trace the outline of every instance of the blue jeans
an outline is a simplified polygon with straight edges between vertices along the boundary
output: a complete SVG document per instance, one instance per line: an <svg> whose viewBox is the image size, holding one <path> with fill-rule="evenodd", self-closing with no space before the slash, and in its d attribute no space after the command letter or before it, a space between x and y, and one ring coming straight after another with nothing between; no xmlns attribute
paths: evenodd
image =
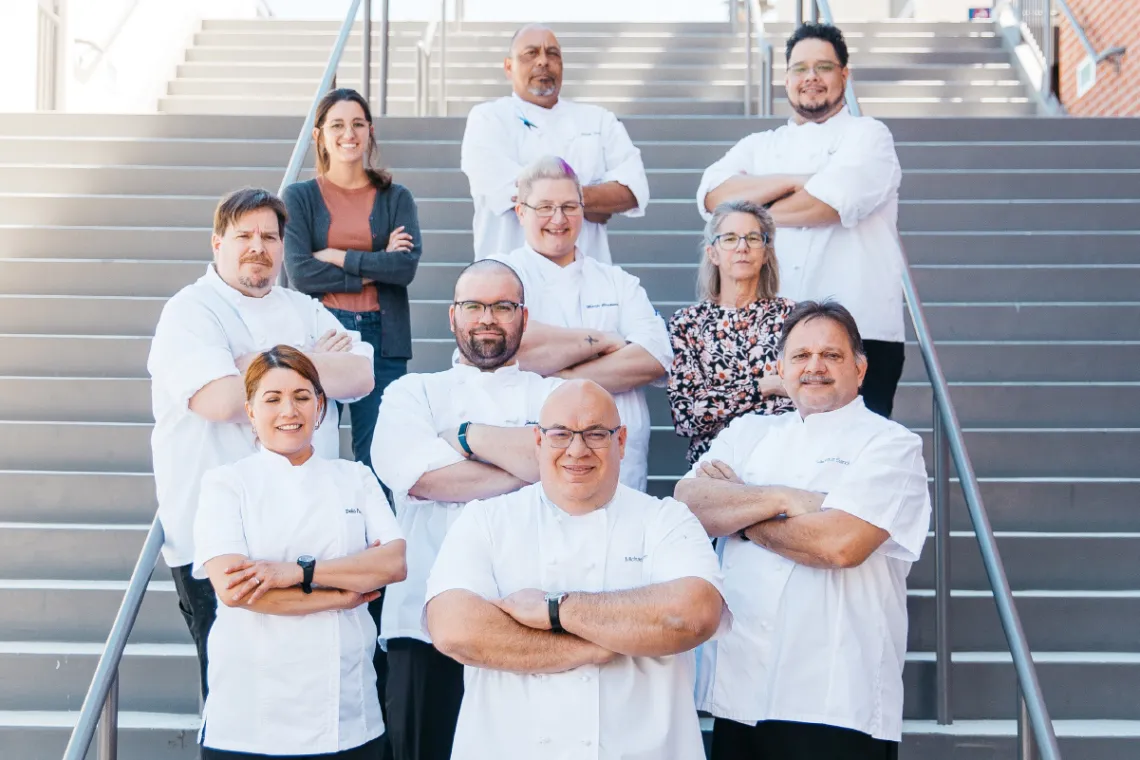
<svg viewBox="0 0 1140 760"><path fill-rule="evenodd" d="M336 309L329 309L346 329L359 332L362 340L373 346L375 387L367 396L349 405L351 412L352 444L354 460L371 467L370 449L375 429L379 405L384 391L389 384L407 373L407 359L383 358L381 350L381 312L358 312ZM343 410L343 404L338 403L338 409Z"/></svg>

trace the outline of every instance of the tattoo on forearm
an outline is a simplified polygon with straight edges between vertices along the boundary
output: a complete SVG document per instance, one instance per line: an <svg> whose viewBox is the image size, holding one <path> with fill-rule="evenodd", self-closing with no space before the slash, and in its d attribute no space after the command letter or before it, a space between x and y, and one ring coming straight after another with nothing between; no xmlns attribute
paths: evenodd
<svg viewBox="0 0 1140 760"><path fill-rule="evenodd" d="M595 338L591 335L586 336L586 342L591 346L596 343L600 342L599 340Z"/></svg>

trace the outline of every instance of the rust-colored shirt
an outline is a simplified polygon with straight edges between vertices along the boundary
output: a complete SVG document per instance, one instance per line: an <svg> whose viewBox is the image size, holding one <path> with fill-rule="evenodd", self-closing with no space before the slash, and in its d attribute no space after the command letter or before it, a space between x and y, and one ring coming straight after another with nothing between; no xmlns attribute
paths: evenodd
<svg viewBox="0 0 1140 760"><path fill-rule="evenodd" d="M317 177L317 183L323 200L328 210L331 221L328 234L328 247L342 250L357 250L369 252L374 249L370 222L376 195L376 188L370 184L357 189L345 189L322 177ZM379 311L377 291L374 285L366 284L359 293L326 293L321 300L325 307L360 312ZM387 240L378 242L387 245Z"/></svg>

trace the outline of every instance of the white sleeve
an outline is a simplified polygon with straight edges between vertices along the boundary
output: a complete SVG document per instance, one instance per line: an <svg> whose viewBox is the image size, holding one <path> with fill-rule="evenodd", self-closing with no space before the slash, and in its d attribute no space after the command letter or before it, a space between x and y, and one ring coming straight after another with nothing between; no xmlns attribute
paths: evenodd
<svg viewBox="0 0 1140 760"><path fill-rule="evenodd" d="M756 133L740 140L719 160L707 168L703 174L696 196L698 210L705 221L711 219L712 215L705 207L706 195L732 176L757 173L756 160L757 155L763 155L762 143L768 133Z"/></svg>
<svg viewBox="0 0 1140 760"><path fill-rule="evenodd" d="M739 476L751 454L762 439L767 435L771 422L778 416L749 413L735 419L713 439L708 450L703 454L683 478L694 478L702 462L715 460L724 462Z"/></svg>
<svg viewBox="0 0 1140 760"><path fill-rule="evenodd" d="M623 213L630 217L644 217L645 209L650 199L648 182L640 151L632 142L625 127L612 112L606 111L603 117L602 134L605 173L602 178L601 182L617 182L628 188L634 194L638 206Z"/></svg>
<svg viewBox="0 0 1140 760"><path fill-rule="evenodd" d="M367 466L357 463L352 463L361 482L362 497L360 501L360 508L365 519L366 545L370 546L374 541L379 540L382 545L405 538L386 497L375 476Z"/></svg>
<svg viewBox="0 0 1140 760"><path fill-rule="evenodd" d="M463 457L438 436L421 377L413 374L404 376L390 384L384 392L380 406L371 449L372 465L378 477L396 494L406 494L425 473L464 461Z"/></svg>
<svg viewBox="0 0 1140 760"><path fill-rule="evenodd" d="M838 509L857 517L889 533L890 537L877 551L892 557L912 562L918 561L930 524L931 508L921 439L910 431L899 430L874 437L847 467L847 472L825 497L821 509Z"/></svg>
<svg viewBox="0 0 1140 760"><path fill-rule="evenodd" d="M495 103L475 107L469 114L461 147L461 169L468 179L471 193L477 204L481 202L495 214L502 214L511 210L515 204L512 198L516 194L517 178L523 167L509 149L511 137L505 133L501 121L495 117Z"/></svg>
<svg viewBox="0 0 1140 760"><path fill-rule="evenodd" d="M374 357L374 350L372 345L364 341L358 331L347 330L325 306L315 299L304 296L309 301L312 312L310 323L312 327L309 338L309 344L305 347L305 351L310 351L320 337L330 330L347 333L351 337L352 343L349 353L359 356L367 361L369 368L373 367ZM350 403L358 400L362 397L333 398L332 400Z"/></svg>
<svg viewBox="0 0 1140 760"><path fill-rule="evenodd" d="M195 393L211 382L223 377L240 376L224 330L217 318L205 307L176 297L167 303L163 310L152 341L147 366L154 387L175 399L180 405L187 406Z"/></svg>
<svg viewBox="0 0 1140 760"><path fill-rule="evenodd" d="M194 555L192 573L195 578L205 579L204 564L217 557L230 554L249 556L249 550L244 528L241 509L243 493L237 470L228 464L208 470L202 478L197 509L194 522Z"/></svg>
<svg viewBox="0 0 1140 760"><path fill-rule="evenodd" d="M804 188L807 193L835 209L843 227L852 228L897 194L901 181L901 170L890 130L878 120L868 119L861 129L848 131L824 168L809 179Z"/></svg>
<svg viewBox="0 0 1140 760"><path fill-rule="evenodd" d="M640 346L650 353L662 366L663 370L661 377L652 384L659 387L664 387L673 359L671 343L666 323L652 304L638 278L619 269L621 281L618 285L621 295L619 333L627 340Z"/></svg>
<svg viewBox="0 0 1140 760"><path fill-rule="evenodd" d="M698 520L686 505L671 498L664 498L655 529L654 542L646 548L650 564L649 583L662 583L689 577L699 578L708 582L725 598L724 581L719 561L711 540ZM715 637L719 637L731 629L732 615L725 601L722 608L721 621Z"/></svg>
<svg viewBox="0 0 1140 760"><path fill-rule="evenodd" d="M493 567L492 540L487 523L486 507L482 501L472 501L465 506L456 520L448 530L427 580L421 621L426 633L426 606L433 598L446 591L459 589L468 591L489 600L498 599L500 595Z"/></svg>

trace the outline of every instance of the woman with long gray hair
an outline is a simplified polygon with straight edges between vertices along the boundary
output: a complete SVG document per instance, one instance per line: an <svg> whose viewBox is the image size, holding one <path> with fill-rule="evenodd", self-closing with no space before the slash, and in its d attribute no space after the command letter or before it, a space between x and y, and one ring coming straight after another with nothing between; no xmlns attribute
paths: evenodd
<svg viewBox="0 0 1140 760"><path fill-rule="evenodd" d="M697 288L699 301L674 313L669 325L674 358L667 389L677 434L691 438L687 456L691 465L707 450L713 438L735 418L747 413L779 414L794 409L776 372L777 348L784 321L795 303L776 296L780 280L774 247L775 225L767 209L748 201L730 201L717 206L707 224L701 245Z"/></svg>

